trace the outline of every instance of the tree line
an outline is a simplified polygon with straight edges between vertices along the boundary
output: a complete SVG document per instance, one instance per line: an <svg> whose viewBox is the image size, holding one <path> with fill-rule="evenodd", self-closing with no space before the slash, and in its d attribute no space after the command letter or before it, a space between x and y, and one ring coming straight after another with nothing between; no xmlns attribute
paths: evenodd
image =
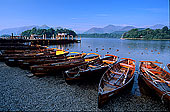
<svg viewBox="0 0 170 112"><path fill-rule="evenodd" d="M95 33L91 34L79 34L79 36L81 36L83 38L120 38L122 34L120 33L106 33L102 34Z"/></svg>
<svg viewBox="0 0 170 112"><path fill-rule="evenodd" d="M156 29L154 30L149 28L142 30L137 29L133 29L123 34L123 38L129 38L144 39L170 39L170 28L169 30L167 26L166 26L161 29Z"/></svg>
<svg viewBox="0 0 170 112"><path fill-rule="evenodd" d="M21 33L22 36L30 37L32 35L30 34L39 35L45 35L46 33L46 37L49 38L53 36L53 34L57 35L59 33L67 33L66 37L68 35L73 35L74 37L78 35L72 30L66 29L67 28L63 29L58 29L54 30L53 28L47 29L38 29L35 27L30 30L27 30Z"/></svg>

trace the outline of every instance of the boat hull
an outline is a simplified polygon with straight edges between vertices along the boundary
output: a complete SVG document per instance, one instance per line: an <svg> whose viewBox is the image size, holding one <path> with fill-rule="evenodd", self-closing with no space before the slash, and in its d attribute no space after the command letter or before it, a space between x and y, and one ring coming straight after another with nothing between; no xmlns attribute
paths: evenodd
<svg viewBox="0 0 170 112"><path fill-rule="evenodd" d="M71 59L77 59L84 58L85 55L84 55L80 54L82 55L77 55L65 56L65 55L54 57L51 58L51 57L43 59L38 59L24 60L20 60L19 62L19 66L20 68L30 70L30 66L37 65L46 64L51 63L55 63L62 62L70 60L70 56L71 57L73 57Z"/></svg>
<svg viewBox="0 0 170 112"><path fill-rule="evenodd" d="M65 57L63 56L59 57L54 58L56 59L49 57L51 58L39 59L31 59L30 61L28 60L19 60L19 63L18 61L19 65L18 63L19 66L20 68L26 70L30 70L30 66L37 65L46 64L50 63L54 63L66 61L67 60L63 58Z"/></svg>
<svg viewBox="0 0 170 112"><path fill-rule="evenodd" d="M75 82L85 81L90 80L94 80L95 79L96 81L97 78L101 78L101 77L103 74L108 68L108 66L107 66L105 67L104 67L96 69L92 69L85 71L83 71L79 72L79 76L78 76L74 78L69 78L67 74L65 73L63 73L64 78L67 84L71 84Z"/></svg>
<svg viewBox="0 0 170 112"><path fill-rule="evenodd" d="M116 95L120 95L125 92L125 91L130 92L133 86L134 80L134 76L135 78L134 74L133 77L129 80L127 84L113 91L111 91L105 94L98 93L98 108L100 108L105 104L113 97L118 96Z"/></svg>
<svg viewBox="0 0 170 112"><path fill-rule="evenodd" d="M41 65L43 66L31 66L31 71L34 75L38 76L49 75L54 75L58 73L60 73L66 70L73 68L77 66L79 66L86 63L87 62L81 61L78 62L69 64L65 64L57 66L43 65L45 66Z"/></svg>
<svg viewBox="0 0 170 112"><path fill-rule="evenodd" d="M170 94L164 94L166 93L160 90L160 89L155 86L154 86L153 82L152 82L148 80L147 79L142 73L140 73L138 79L138 81L143 81L141 82L146 83L144 84L148 87L146 88L149 88L149 92L150 91L153 93L152 96L155 95L159 97L165 104L166 106L170 107Z"/></svg>
<svg viewBox="0 0 170 112"><path fill-rule="evenodd" d="M16 57L12 57L6 58L5 64L11 67L15 67L20 65L18 64L22 64L18 61L20 60L24 60L22 61L33 59L42 59L53 58L57 59L55 58L63 58L69 53L67 53L59 55L51 54L38 55L36 56L37 55L33 56L25 56L19 57L21 56Z"/></svg>
<svg viewBox="0 0 170 112"><path fill-rule="evenodd" d="M168 69L170 70L170 64L167 64Z"/></svg>

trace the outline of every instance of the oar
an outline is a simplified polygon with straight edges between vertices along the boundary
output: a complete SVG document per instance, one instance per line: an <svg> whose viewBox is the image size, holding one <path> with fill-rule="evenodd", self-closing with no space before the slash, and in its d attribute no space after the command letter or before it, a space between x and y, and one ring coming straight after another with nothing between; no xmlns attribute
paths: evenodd
<svg viewBox="0 0 170 112"><path fill-rule="evenodd" d="M128 74L130 68L128 68L127 73L126 71L125 77L122 83L124 84L127 78Z"/></svg>
<svg viewBox="0 0 170 112"><path fill-rule="evenodd" d="M144 67L142 67L143 69L146 73L156 85L157 83L154 81L156 80L152 78L149 73L148 73Z"/></svg>
<svg viewBox="0 0 170 112"><path fill-rule="evenodd" d="M150 73L155 77L161 80L161 81L169 86L170 86L170 83L156 75L147 69L145 67L145 71L146 70Z"/></svg>

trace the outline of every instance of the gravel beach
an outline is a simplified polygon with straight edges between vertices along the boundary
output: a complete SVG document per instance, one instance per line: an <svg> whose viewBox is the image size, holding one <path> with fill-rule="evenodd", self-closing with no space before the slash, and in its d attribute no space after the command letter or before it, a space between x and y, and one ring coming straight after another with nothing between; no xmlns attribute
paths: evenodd
<svg viewBox="0 0 170 112"><path fill-rule="evenodd" d="M96 82L86 83L84 82L76 84L71 85L67 85L63 79L62 75L57 76L31 77L27 76L30 75L29 71L23 70L19 68L15 67L10 67L6 66L3 62L0 62L0 86L1 84L0 93L0 111L82 111L80 110L87 111L168 111L166 107L162 103L159 99L152 98L151 96L147 96L140 93L139 88L137 81L137 77L136 77L133 87L132 91L130 93L113 98L102 108L98 110L97 103L97 95L98 83Z"/></svg>

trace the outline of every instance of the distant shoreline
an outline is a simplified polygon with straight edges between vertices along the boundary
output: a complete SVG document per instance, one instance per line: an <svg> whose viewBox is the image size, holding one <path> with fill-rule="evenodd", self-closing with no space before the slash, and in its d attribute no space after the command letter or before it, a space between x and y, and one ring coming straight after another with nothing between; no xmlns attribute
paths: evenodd
<svg viewBox="0 0 170 112"><path fill-rule="evenodd" d="M137 38L121 38L119 39L126 40L170 40L170 39L149 39Z"/></svg>

